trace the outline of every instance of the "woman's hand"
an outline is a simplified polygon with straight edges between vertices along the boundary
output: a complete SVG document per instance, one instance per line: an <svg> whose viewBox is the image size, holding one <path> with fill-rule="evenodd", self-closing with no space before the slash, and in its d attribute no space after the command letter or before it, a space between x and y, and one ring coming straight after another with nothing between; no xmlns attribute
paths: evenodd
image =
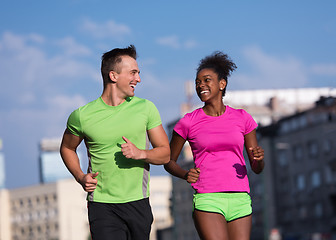
<svg viewBox="0 0 336 240"><path fill-rule="evenodd" d="M199 178L200 170L199 168L193 168L189 170L185 175L185 180L189 183L193 183L197 182L198 178Z"/></svg>

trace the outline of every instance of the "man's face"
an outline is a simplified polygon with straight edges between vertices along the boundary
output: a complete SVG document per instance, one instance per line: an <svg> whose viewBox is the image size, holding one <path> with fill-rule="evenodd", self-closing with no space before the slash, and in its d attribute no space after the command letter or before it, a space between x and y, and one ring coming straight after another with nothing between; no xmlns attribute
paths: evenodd
<svg viewBox="0 0 336 240"><path fill-rule="evenodd" d="M116 73L116 77L117 81L116 83L119 97L125 99L125 98L134 96L134 93L136 85L141 82L140 76L139 75L140 71L139 70L138 65L135 59L129 56L122 56L122 60L119 64L118 68L120 69L120 73Z"/></svg>

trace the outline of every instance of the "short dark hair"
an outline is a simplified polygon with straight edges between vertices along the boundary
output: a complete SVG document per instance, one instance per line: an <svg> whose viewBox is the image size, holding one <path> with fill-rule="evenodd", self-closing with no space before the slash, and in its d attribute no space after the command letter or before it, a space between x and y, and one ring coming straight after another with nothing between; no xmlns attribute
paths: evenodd
<svg viewBox="0 0 336 240"><path fill-rule="evenodd" d="M120 74L120 69L118 69L118 65L122 60L122 56L129 56L135 59L136 61L137 57L137 54L136 49L134 45L130 45L126 48L116 48L110 51L106 52L102 55L101 70L101 72L104 82L110 79L109 76L110 71L115 71Z"/></svg>
<svg viewBox="0 0 336 240"><path fill-rule="evenodd" d="M227 54L223 54L225 53L219 51L215 51L214 53L201 59L201 60L197 69L197 75L202 70L206 68L213 69L213 70L218 76L218 80L224 79L228 84L228 78L231 74L237 67ZM226 86L222 92L222 96L224 96L226 91Z"/></svg>

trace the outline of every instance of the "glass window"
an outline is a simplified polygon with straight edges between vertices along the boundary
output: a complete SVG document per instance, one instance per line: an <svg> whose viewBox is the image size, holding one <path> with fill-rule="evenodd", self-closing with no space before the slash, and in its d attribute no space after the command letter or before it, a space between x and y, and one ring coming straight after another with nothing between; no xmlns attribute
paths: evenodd
<svg viewBox="0 0 336 240"><path fill-rule="evenodd" d="M316 141L310 141L308 144L308 149L310 156L315 157L318 155L318 145Z"/></svg>
<svg viewBox="0 0 336 240"><path fill-rule="evenodd" d="M314 171L311 176L312 187L315 188L320 186L321 185L321 181L320 172L316 171Z"/></svg>
<svg viewBox="0 0 336 240"><path fill-rule="evenodd" d="M324 170L324 174L326 183L332 183L333 181L333 173L331 168L328 164L328 166L325 166Z"/></svg>
<svg viewBox="0 0 336 240"><path fill-rule="evenodd" d="M300 219L304 219L307 218L307 210L305 206L301 206L299 209L299 215Z"/></svg>
<svg viewBox="0 0 336 240"><path fill-rule="evenodd" d="M314 208L315 216L317 217L321 217L323 214L323 207L321 203L317 203L317 205L316 203Z"/></svg>
<svg viewBox="0 0 336 240"><path fill-rule="evenodd" d="M325 154L329 154L331 152L332 148L332 141L329 139L325 139L323 143L323 150Z"/></svg>
<svg viewBox="0 0 336 240"><path fill-rule="evenodd" d="M305 178L303 174L300 174L297 178L297 188L300 192L301 191L305 189L305 184L306 186L305 182Z"/></svg>
<svg viewBox="0 0 336 240"><path fill-rule="evenodd" d="M303 159L303 150L301 145L296 145L296 147L295 145L293 149L294 155L294 159L299 161Z"/></svg>
<svg viewBox="0 0 336 240"><path fill-rule="evenodd" d="M288 164L287 151L283 150L279 150L281 151L278 151L278 162L280 166L286 166Z"/></svg>

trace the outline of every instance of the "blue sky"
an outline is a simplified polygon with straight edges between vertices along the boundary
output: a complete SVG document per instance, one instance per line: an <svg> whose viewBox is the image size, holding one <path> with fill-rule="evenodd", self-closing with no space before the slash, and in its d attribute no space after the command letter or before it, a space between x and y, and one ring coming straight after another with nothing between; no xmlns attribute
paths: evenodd
<svg viewBox="0 0 336 240"><path fill-rule="evenodd" d="M196 67L200 59L216 50L225 51L234 61L238 67L229 80L228 90L268 89L318 87L336 87L336 2L331 0L321 1L185 1L115 1L75 0L45 1L2 1L0 11L0 136L2 138L6 164L6 188L21 187L38 183L38 144L41 139L61 137L65 127L67 117L74 109L100 96L102 89L102 83L100 75L100 60L102 53L117 47L125 47L133 43L137 48L139 56L138 61L141 72L142 82L136 89L136 95L153 101L159 109L164 125L177 118L180 113L180 104L186 100L184 93L184 82L194 80ZM197 104L197 97L192 100Z"/></svg>

